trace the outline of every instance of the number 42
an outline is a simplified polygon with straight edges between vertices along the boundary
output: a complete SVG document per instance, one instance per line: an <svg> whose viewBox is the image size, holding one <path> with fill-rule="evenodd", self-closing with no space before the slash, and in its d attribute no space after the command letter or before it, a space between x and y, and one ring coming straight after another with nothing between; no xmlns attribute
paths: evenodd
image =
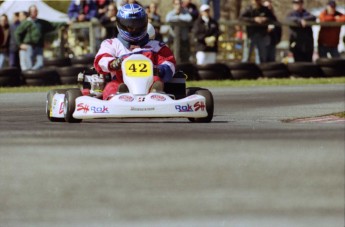
<svg viewBox="0 0 345 227"><path fill-rule="evenodd" d="M139 72L147 72L147 66L146 64L142 64L142 63L138 65L138 69L136 66L136 64L131 64L128 69L134 73L138 71L136 70L139 70Z"/></svg>

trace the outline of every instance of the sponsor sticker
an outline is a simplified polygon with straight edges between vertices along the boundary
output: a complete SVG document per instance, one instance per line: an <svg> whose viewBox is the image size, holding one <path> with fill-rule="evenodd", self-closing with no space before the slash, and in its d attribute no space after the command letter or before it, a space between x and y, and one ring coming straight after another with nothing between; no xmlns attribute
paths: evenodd
<svg viewBox="0 0 345 227"><path fill-rule="evenodd" d="M153 107L143 108L131 107L131 109L129 110L134 111L153 111L156 109Z"/></svg>
<svg viewBox="0 0 345 227"><path fill-rule="evenodd" d="M122 95L118 97L120 98L119 99L126 102L133 102L134 100L134 98L132 96L128 95Z"/></svg>
<svg viewBox="0 0 345 227"><path fill-rule="evenodd" d="M59 110L59 114L63 114L64 112L64 104L65 103L61 102Z"/></svg>
<svg viewBox="0 0 345 227"><path fill-rule="evenodd" d="M187 105L175 105L175 109L179 112L194 112L192 108L192 105L191 107L188 103Z"/></svg>
<svg viewBox="0 0 345 227"><path fill-rule="evenodd" d="M200 111L198 110L204 111L206 107L204 102L200 101L202 102L196 102L194 105L194 110L196 111Z"/></svg>
<svg viewBox="0 0 345 227"><path fill-rule="evenodd" d="M160 95L153 95L150 97L152 100L161 101L165 101L166 99L164 96Z"/></svg>
<svg viewBox="0 0 345 227"><path fill-rule="evenodd" d="M91 109L92 112L95 113L109 113L108 107L103 106L101 107L92 106Z"/></svg>
<svg viewBox="0 0 345 227"><path fill-rule="evenodd" d="M145 97L139 97L138 100L138 102L144 102L145 101Z"/></svg>
<svg viewBox="0 0 345 227"><path fill-rule="evenodd" d="M83 111L84 113L88 113L89 109L90 110L88 105L83 103L79 103L77 106L77 111Z"/></svg>

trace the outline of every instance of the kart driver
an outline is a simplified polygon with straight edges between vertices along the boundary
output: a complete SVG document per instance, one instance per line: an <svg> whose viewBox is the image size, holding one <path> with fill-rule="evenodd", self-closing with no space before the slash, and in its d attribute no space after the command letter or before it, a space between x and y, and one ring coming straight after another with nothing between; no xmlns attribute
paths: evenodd
<svg viewBox="0 0 345 227"><path fill-rule="evenodd" d="M98 73L103 74L111 73L112 79L105 87L103 93L103 100L108 100L118 92L128 92L128 88L123 82L121 67L121 64L124 58L134 53L138 53L142 54L150 59L156 68L154 78L154 82L151 89L162 93L164 83L170 80L173 76L175 72L175 67L176 63L175 58L172 52L166 45L155 40L150 40L147 33L148 17L143 7L138 4L126 4L120 8L117 14L116 19L117 26L119 33L117 37L112 39L107 39L103 41L97 54L94 61L94 66Z"/></svg>

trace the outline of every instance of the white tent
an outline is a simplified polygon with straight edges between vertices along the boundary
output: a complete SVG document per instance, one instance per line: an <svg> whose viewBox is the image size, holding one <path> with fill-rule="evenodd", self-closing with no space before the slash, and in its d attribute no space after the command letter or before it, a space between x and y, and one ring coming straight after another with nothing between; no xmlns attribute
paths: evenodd
<svg viewBox="0 0 345 227"><path fill-rule="evenodd" d="M52 8L40 0L5 0L0 6L0 15L5 14L8 16L10 20L11 20L13 13L21 11L28 11L30 5L36 5L38 9L38 18L44 19L48 21L57 22L66 22L68 21L68 17L67 15Z"/></svg>

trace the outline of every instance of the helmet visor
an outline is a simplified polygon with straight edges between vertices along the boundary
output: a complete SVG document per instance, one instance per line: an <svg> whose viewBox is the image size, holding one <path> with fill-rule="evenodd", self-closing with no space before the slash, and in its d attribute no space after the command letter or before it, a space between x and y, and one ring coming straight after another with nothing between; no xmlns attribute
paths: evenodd
<svg viewBox="0 0 345 227"><path fill-rule="evenodd" d="M148 25L147 18L143 19L127 19L117 18L117 24L119 28L133 35L138 35L140 34L147 29L147 23Z"/></svg>

